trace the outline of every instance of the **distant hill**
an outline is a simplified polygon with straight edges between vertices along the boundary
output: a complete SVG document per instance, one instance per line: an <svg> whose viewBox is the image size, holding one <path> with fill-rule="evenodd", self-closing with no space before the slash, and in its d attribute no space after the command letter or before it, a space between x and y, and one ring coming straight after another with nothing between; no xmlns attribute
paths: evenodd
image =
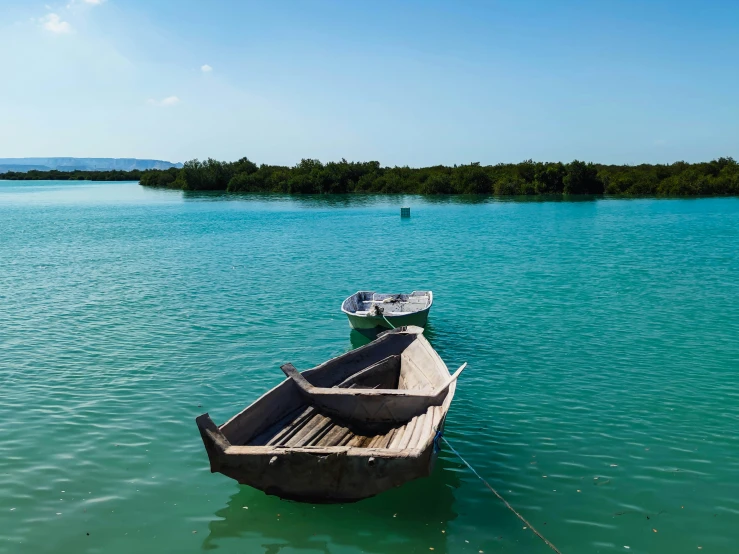
<svg viewBox="0 0 739 554"><path fill-rule="evenodd" d="M32 170L49 171L50 168L48 166L38 165L27 165L5 164L0 161L0 173L15 172L27 172Z"/></svg>
<svg viewBox="0 0 739 554"><path fill-rule="evenodd" d="M79 170L88 171L97 171L116 170L125 171L155 169L168 169L172 167L181 168L182 164L159 160L127 158L88 158L56 157L42 158L0 158L0 174L10 171L25 172L32 170L46 171L50 170L69 171Z"/></svg>

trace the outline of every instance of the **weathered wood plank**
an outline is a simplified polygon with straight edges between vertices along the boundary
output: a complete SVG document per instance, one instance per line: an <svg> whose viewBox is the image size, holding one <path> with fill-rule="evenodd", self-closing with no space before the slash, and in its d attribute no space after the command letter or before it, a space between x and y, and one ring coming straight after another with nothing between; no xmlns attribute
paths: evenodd
<svg viewBox="0 0 739 554"><path fill-rule="evenodd" d="M434 434L433 430L433 426L435 407L430 407L426 414L424 414L424 422L421 430L418 435L411 439L408 448L416 449L422 446L428 438Z"/></svg>
<svg viewBox="0 0 739 554"><path fill-rule="evenodd" d="M403 434L400 440L395 448L399 450L406 448L409 442L414 431L418 421L418 417L411 420L406 426L404 430Z"/></svg>
<svg viewBox="0 0 739 554"><path fill-rule="evenodd" d="M329 432L325 434L316 441L314 443L315 446L338 446L350 432L350 430L339 425L333 425Z"/></svg>
<svg viewBox="0 0 739 554"><path fill-rule="evenodd" d="M350 431L349 431L344 438L341 439L341 441L337 442L336 446L340 446L339 447L348 445L349 442L353 439L355 435Z"/></svg>
<svg viewBox="0 0 739 554"><path fill-rule="evenodd" d="M387 447L388 449L393 450L397 450L398 445L402 439L406 429L407 425L401 426L396 428L393 437Z"/></svg>
<svg viewBox="0 0 739 554"><path fill-rule="evenodd" d="M284 440L281 444L285 446L296 446L300 441L308 436L315 430L329 420L323 416L317 413L315 413L312 418L302 425L298 431L291 435L288 439Z"/></svg>
<svg viewBox="0 0 739 554"><path fill-rule="evenodd" d="M318 440L327 432L328 432L333 424L332 420L329 418L324 418L313 430L293 445L298 447L303 446L307 446L312 445L314 441Z"/></svg>
<svg viewBox="0 0 739 554"><path fill-rule="evenodd" d="M381 439L375 447L378 448L387 448L397 430L394 428L384 435L383 435Z"/></svg>
<svg viewBox="0 0 739 554"><path fill-rule="evenodd" d="M311 407L303 409L299 408L288 413L281 419L248 442L248 444L256 446L275 443L276 439L281 435L288 432L300 419L312 409Z"/></svg>
<svg viewBox="0 0 739 554"><path fill-rule="evenodd" d="M418 438L423 430L424 429L425 421L427 418L428 413L425 413L419 416L418 416L415 428L408 442L405 446L407 448L413 448L413 445L417 442Z"/></svg>

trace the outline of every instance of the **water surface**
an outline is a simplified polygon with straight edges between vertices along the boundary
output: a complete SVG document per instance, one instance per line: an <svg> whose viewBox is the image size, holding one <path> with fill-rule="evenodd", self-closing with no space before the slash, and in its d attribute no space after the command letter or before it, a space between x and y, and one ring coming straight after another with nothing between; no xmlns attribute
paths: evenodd
<svg viewBox="0 0 739 554"><path fill-rule="evenodd" d="M128 183L0 182L0 553L158 552L407 553L549 552L446 448L432 477L350 506L316 506L280 501L210 471L193 418L207 410L219 424L283 378L279 365L289 360L302 370L361 344L338 309L342 299L360 288L393 291L432 289L436 298L427 335L450 367L468 361L447 421L447 437L470 463L564 553L619 552L643 553L736 552L739 534L739 199L595 200L576 202L497 201L483 198L350 197L294 198L212 195L150 190ZM411 220L400 220L399 205L411 205Z"/></svg>

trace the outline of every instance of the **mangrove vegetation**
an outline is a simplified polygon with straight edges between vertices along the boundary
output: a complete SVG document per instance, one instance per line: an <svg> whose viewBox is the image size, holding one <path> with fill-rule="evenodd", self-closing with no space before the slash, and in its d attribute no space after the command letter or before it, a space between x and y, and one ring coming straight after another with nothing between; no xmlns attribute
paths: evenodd
<svg viewBox="0 0 739 554"><path fill-rule="evenodd" d="M517 164L502 164L483 166L478 164L418 168L402 167L381 167L380 162L331 162L324 164L317 160L305 159L293 167L262 164L258 166L246 157L234 162L221 162L213 159L188 161L181 169L143 171L141 185L196 191L216 191L303 194L381 193L386 194L413 194L558 195L679 196L739 195L739 164L731 158L721 158L704 163L677 162L669 165L649 164L631 166L593 164L576 160L569 163L525 161Z"/></svg>
<svg viewBox="0 0 739 554"><path fill-rule="evenodd" d="M246 158L233 162L223 162L212 159L187 161L182 168L124 171L46 171L10 172L0 175L0 179L130 181L138 180L143 186L171 188L189 191L225 191L239 193L322 194L366 193L439 195L460 194L499 195L582 195L647 196L704 196L739 195L739 165L733 158L719 158L709 162L695 163L677 162L670 164L614 165L594 164L576 160L569 163L524 161L516 164L435 166L422 168L398 167L382 167L379 162L349 162L345 160L326 163L306 158L294 166L258 165Z"/></svg>
<svg viewBox="0 0 739 554"><path fill-rule="evenodd" d="M31 170L27 171L9 171L4 173L0 173L0 180L54 180L77 181L139 181L144 173L140 170L123 171L125 170L75 170L71 171L49 170Z"/></svg>

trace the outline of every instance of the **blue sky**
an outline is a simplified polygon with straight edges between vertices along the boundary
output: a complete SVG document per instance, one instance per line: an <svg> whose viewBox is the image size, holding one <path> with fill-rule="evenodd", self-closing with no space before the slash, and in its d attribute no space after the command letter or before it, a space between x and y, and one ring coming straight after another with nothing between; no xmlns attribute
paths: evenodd
<svg viewBox="0 0 739 554"><path fill-rule="evenodd" d="M608 163L697 161L739 154L739 2L706 0L701 2L561 1L337 1L267 2L103 0L73 0L46 4L23 0L0 0L0 50L3 60L0 87L0 157L41 156L141 157L175 161L211 157L228 160L246 156L258 163L294 164L302 158L376 160L387 165L422 165L580 159Z"/></svg>

